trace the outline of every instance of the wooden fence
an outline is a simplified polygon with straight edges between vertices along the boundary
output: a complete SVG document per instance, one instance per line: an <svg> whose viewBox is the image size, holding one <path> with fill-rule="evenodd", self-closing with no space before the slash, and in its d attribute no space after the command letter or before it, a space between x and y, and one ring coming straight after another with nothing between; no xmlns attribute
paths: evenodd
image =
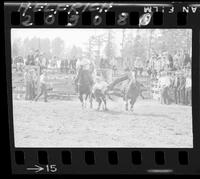
<svg viewBox="0 0 200 179"><path fill-rule="evenodd" d="M54 69L48 69L48 75L50 87L51 89L53 89L48 92L48 96L51 98L64 99L69 99L74 96L77 95L74 82L75 74L69 74L61 73L58 71ZM147 75L141 75L143 76L138 76L138 81L143 84L146 89L147 90L143 92L144 97L148 99L152 99L159 100L160 98L160 90L157 83L157 80L151 80L149 76ZM24 99L25 95L25 93L24 74L22 72L18 73L14 72L12 76L13 97L15 99ZM112 82L115 79L122 75L123 75L123 71L116 73L115 75L111 69L97 69L97 73L100 73L108 83ZM38 85L39 83L39 68L35 66L30 66L32 67L25 67L31 69L32 68L36 69L36 70L38 74ZM38 91L40 89L37 89L37 93Z"/></svg>

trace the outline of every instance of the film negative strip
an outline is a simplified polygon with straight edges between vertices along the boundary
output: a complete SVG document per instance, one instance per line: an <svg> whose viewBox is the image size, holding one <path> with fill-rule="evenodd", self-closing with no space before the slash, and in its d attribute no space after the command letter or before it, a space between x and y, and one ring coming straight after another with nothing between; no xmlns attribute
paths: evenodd
<svg viewBox="0 0 200 179"><path fill-rule="evenodd" d="M199 86L200 82L200 3L166 3L160 2L146 4L137 2L118 3L112 2L107 3L53 2L32 2L16 3L6 2L4 6L5 46L9 123L12 174L156 174L200 174L200 119L199 110L200 90Z"/></svg>

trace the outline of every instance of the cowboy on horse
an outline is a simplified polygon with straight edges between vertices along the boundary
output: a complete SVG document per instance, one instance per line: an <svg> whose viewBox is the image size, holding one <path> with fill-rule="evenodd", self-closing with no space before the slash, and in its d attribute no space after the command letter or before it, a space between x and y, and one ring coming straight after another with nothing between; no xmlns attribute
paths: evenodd
<svg viewBox="0 0 200 179"><path fill-rule="evenodd" d="M127 83L124 84L124 89L128 90L132 84L133 89L135 87L136 83L136 72L135 71L128 68L124 70L127 72L127 76L128 78Z"/></svg>
<svg viewBox="0 0 200 179"><path fill-rule="evenodd" d="M75 83L77 87L77 90L79 94L79 98L82 104L82 107L86 107L86 101L89 96L89 99L91 94L93 83L94 83L92 75L89 66L90 68L90 64L89 60L85 59L80 60L79 58L76 65L77 73L77 74L75 78ZM85 98L83 98L83 95L85 95Z"/></svg>
<svg viewBox="0 0 200 179"><path fill-rule="evenodd" d="M107 92L109 91L109 94L111 94L123 97L123 98L125 102L126 110L128 110L128 102L130 99L131 109L132 110L133 110L133 106L136 101L136 100L140 95L144 100L144 98L142 95L142 93L144 86L137 81L135 70L132 70L128 68L124 70L127 72L121 77L115 80L110 84L108 85ZM122 82L123 82L120 88L115 88L116 85L121 83Z"/></svg>

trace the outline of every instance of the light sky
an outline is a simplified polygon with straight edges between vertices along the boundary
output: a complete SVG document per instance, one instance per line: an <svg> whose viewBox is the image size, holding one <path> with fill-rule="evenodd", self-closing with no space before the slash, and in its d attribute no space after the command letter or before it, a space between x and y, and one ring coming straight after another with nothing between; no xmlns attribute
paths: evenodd
<svg viewBox="0 0 200 179"><path fill-rule="evenodd" d="M59 37L63 39L67 44L80 44L84 43L88 41L89 36L94 35L98 35L103 34L107 32L107 29L62 29L47 29L43 28L45 29L12 29L11 32L12 41L17 38L21 38L22 39L35 37L44 38L48 38L51 40L57 37ZM120 33L122 33L122 30L120 29L115 29L114 31L119 40L121 37Z"/></svg>
<svg viewBox="0 0 200 179"><path fill-rule="evenodd" d="M91 35L97 35L104 34L109 31L108 30L108 29L65 29L61 28L57 29L32 29L27 29L24 28L20 29L11 29L11 42L12 42L16 39L21 38L21 40L24 40L26 38L31 38L35 37L44 38L48 38L51 40L52 40L57 37L59 37L64 40L66 46L74 46L72 45L80 46L84 46L84 45L88 40ZM121 43L122 37L122 29L109 29L110 30L114 32L115 40L118 43L116 44ZM136 29L126 29L126 31L132 31L134 36Z"/></svg>
<svg viewBox="0 0 200 179"><path fill-rule="evenodd" d="M64 40L66 46L74 46L72 45L80 46L84 45L88 40L91 35L96 35L105 34L110 30L113 32L114 37L116 44L120 44L122 40L122 33L123 29L99 29L95 29L77 28L79 29L71 28L72 29L66 28L50 28L52 29L46 28L37 28L39 29L33 28L15 28L11 29L11 42L12 44L15 39L21 38L22 41L26 38L31 38L35 37L42 38L48 38L52 40L57 37L59 37ZM136 31L142 35L148 33L148 29L139 29L125 29L126 34L132 32L134 38L135 34L136 36Z"/></svg>
<svg viewBox="0 0 200 179"><path fill-rule="evenodd" d="M99 35L104 34L106 35L109 30L113 32L115 44L117 49L116 52L120 54L120 47L122 40L123 29L105 29L101 28L97 29L82 28L27 28L12 28L11 31L11 44L13 44L13 41L20 38L22 41L27 38L31 38L35 37L40 38L48 38L49 40L53 40L54 38L59 37L63 40L65 44L65 48L69 48L75 46L81 47L83 49L87 47L85 46L88 41L89 37L93 35ZM150 31L150 29L125 29L125 33L127 34L132 33L133 37L138 33L142 36L143 34L148 37L148 35ZM155 33L158 35L159 31L163 31L160 29Z"/></svg>
<svg viewBox="0 0 200 179"><path fill-rule="evenodd" d="M76 46L82 47L83 50L86 46L86 42L87 43L90 36L95 35L107 34L108 30L111 30L113 33L116 47L117 51L115 52L120 53L120 47L122 40L122 33L123 29L86 29L84 28L80 29L54 28L50 28L52 29L46 28L38 29L32 28L26 29L28 28L16 29L18 28L14 28L12 29L11 30L11 42L13 45L13 41L20 38L22 41L27 38L31 38L35 37L40 38L49 38L49 40L53 40L54 38L59 37L63 40L64 40L65 46L66 48L71 47L75 45ZM132 32L133 36L133 38L136 34L137 29L125 29L126 33ZM141 29L140 32L142 33Z"/></svg>

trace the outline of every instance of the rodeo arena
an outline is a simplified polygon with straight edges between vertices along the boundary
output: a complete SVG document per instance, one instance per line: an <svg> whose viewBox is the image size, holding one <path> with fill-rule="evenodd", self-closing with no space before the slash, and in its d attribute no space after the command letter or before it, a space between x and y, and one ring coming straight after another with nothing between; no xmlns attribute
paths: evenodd
<svg viewBox="0 0 200 179"><path fill-rule="evenodd" d="M175 46L166 46L162 48L157 42L155 38L158 38L160 44L164 43L165 34L160 30L161 36L155 37L150 32L150 40L143 50L134 51L134 47L139 49L139 40L137 39L139 31L133 31L133 43L132 47L126 37L126 31L120 29L122 33L120 40L123 42L117 47L118 55L114 53L110 53L112 44L105 45L105 49L98 51L102 47L94 48L95 44L90 44L90 49L89 54L76 52L68 56L68 52L57 55L50 49L51 54L47 54L41 44L37 45L20 47L16 45L19 41L14 41L12 48L12 81L13 115L16 147L138 147L179 148L177 147L188 148L193 147L192 125L191 76L191 66L192 62L191 49L191 45L185 45L191 34L187 32L189 37L182 37L183 42ZM108 38L104 40L101 44L107 43L111 37L110 31L107 29ZM63 38L63 43L65 46L69 42ZM21 32L21 36L26 35L25 33ZM83 50L84 45L78 49ZM159 51L155 47L160 47ZM18 52L23 49L23 53ZM178 38L175 42L179 43ZM140 33L141 36L146 33Z"/></svg>

